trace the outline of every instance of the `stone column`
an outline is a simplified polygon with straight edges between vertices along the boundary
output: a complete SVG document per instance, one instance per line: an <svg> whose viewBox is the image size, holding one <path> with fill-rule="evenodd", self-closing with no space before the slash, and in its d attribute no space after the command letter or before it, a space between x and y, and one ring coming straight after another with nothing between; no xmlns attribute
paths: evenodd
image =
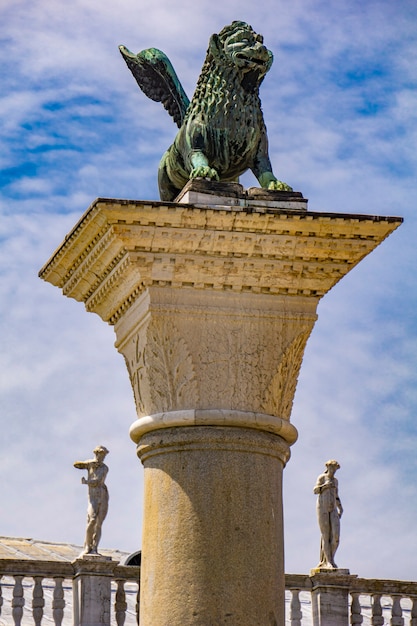
<svg viewBox="0 0 417 626"><path fill-rule="evenodd" d="M139 446L139 455L145 467L145 501L142 552L144 556L141 574L141 624L189 624L205 626L209 624L283 624L283 607L284 569L282 543L282 516L281 485L282 469L288 456L288 447L280 437L270 433L248 428L236 427L181 427L151 432L142 437Z"/></svg>
<svg viewBox="0 0 417 626"><path fill-rule="evenodd" d="M289 420L299 371L306 342L316 319L316 307L321 297L353 267L401 223L401 219L309 212L300 194L277 192L235 193L221 198L190 188L179 203L96 200L39 275L62 289L65 295L84 302L88 311L93 311L115 327L117 349L125 356L139 416L130 431L145 469L145 490L141 585L141 626L204 626L216 624L283 626L284 622L284 571L281 488L282 471L298 433Z"/></svg>

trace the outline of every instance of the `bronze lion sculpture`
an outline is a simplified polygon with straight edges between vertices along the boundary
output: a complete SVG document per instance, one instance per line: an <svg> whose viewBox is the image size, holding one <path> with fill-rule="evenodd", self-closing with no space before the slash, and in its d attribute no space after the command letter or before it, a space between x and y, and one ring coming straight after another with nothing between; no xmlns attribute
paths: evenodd
<svg viewBox="0 0 417 626"><path fill-rule="evenodd" d="M174 142L162 157L158 174L160 196L162 201L174 201L189 179L198 178L229 182L238 180L239 176L250 168L262 187L266 189L292 191L291 187L274 177L268 151L268 140L259 97L259 87L273 61L273 55L263 44L263 38L244 22L234 21L231 25L224 27L219 33L211 36L206 58L191 103L187 97L169 60L163 52L154 48L147 49L135 55L122 45L119 49L140 87L147 96L162 103L180 128Z"/></svg>

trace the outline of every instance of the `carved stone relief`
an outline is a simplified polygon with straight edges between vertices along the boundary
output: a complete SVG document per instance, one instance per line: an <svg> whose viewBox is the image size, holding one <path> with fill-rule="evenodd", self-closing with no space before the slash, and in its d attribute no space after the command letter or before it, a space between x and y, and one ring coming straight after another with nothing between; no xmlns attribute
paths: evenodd
<svg viewBox="0 0 417 626"><path fill-rule="evenodd" d="M241 308L237 311L181 306L172 303L162 310L154 309L142 319L142 323L122 349L129 372L139 416L186 409L225 409L265 413L289 419L304 349L314 321L287 312L286 316L279 318Z"/></svg>
<svg viewBox="0 0 417 626"><path fill-rule="evenodd" d="M291 412L299 373L306 344L311 331L311 329L302 333L294 339L285 351L279 364L278 369L266 390L265 397L262 408L265 413L278 416L284 419L290 419Z"/></svg>
<svg viewBox="0 0 417 626"><path fill-rule="evenodd" d="M191 355L185 340L171 320L160 318L154 318L136 334L133 340L133 348L131 357L125 357L135 397L138 414L150 414L193 407L197 405L197 383Z"/></svg>

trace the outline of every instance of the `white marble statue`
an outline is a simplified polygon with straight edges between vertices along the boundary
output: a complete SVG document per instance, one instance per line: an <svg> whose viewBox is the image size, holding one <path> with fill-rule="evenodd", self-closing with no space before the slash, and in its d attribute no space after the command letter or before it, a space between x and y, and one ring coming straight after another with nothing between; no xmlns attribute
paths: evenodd
<svg viewBox="0 0 417 626"><path fill-rule="evenodd" d="M342 505L338 493L338 481L335 477L335 473L340 467L339 463L335 460L330 460L325 463L326 468L324 472L318 476L314 489L314 493L318 495L317 504L317 513L321 536L320 562L316 569L337 569L334 559L335 554L339 544L340 534L340 521L343 511Z"/></svg>
<svg viewBox="0 0 417 626"><path fill-rule="evenodd" d="M86 535L83 554L98 554L97 550L101 535L102 525L107 513L109 497L105 481L108 471L108 467L103 462L105 457L109 451L103 446L98 446L93 451L95 455L94 459L83 461L78 461L74 463L74 467L78 469L86 469L88 473L87 479L83 476L81 480L82 484L88 485L88 496L89 500L87 514L87 522Z"/></svg>

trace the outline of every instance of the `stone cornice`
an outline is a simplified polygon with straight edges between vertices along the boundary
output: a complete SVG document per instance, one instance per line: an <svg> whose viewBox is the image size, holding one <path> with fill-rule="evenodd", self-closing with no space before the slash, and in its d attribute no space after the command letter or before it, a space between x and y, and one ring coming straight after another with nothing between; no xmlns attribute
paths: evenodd
<svg viewBox="0 0 417 626"><path fill-rule="evenodd" d="M40 277L62 289L65 295L85 303L87 310L96 312L107 322L114 324L145 289L151 285L277 295L295 295L321 297L364 257L401 224L402 218L315 212L273 207L208 206L204 208L186 204L106 199L97 199L90 207L40 272Z"/></svg>

